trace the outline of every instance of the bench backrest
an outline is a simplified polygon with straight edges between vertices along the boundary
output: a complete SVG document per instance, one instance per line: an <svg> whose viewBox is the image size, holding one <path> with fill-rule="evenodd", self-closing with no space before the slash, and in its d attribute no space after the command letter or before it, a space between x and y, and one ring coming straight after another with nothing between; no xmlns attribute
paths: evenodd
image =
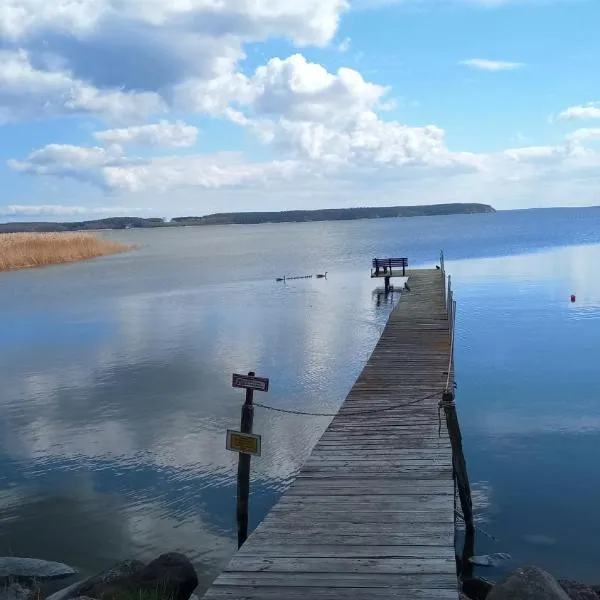
<svg viewBox="0 0 600 600"><path fill-rule="evenodd" d="M374 258L372 264L373 268L382 267L408 267L408 258L388 258L382 259Z"/></svg>

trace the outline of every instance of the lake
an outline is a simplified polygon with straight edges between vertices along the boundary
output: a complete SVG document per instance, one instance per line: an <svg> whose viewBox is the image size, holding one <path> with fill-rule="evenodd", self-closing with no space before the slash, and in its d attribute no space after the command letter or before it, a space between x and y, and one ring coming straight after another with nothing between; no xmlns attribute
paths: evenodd
<svg viewBox="0 0 600 600"><path fill-rule="evenodd" d="M236 549L235 488L237 456L225 449L225 430L238 427L244 392L231 387L231 373L251 371L270 378L270 391L256 399L271 406L317 412L335 412L366 362L386 321L392 305L378 301L368 272L372 256L407 255L412 266L434 266L443 247L458 306L456 340L457 401L479 527L476 553L509 552L515 559L504 568L534 562L560 576L598 582L600 469L594 455L600 443L600 378L596 357L600 335L600 208L500 212L495 214L342 222L120 231L102 234L138 246L134 252L75 264L0 274L0 554L26 555L67 562L88 574L127 557L149 560L166 550L184 551L196 565L203 591ZM329 418L290 415L256 408L254 430L263 436L263 456L252 461L250 530L254 528L283 493L328 424ZM323 273L328 277L277 283L275 277ZM495 578L503 569L480 569L483 575Z"/></svg>

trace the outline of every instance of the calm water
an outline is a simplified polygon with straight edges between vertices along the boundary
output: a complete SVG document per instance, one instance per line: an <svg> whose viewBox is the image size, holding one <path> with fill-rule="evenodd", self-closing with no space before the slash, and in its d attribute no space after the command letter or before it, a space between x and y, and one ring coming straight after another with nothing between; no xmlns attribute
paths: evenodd
<svg viewBox="0 0 600 600"><path fill-rule="evenodd" d="M180 550L192 557L205 588L235 550L235 455L225 450L225 429L238 427L243 391L231 389L231 373L253 370L271 378L271 390L259 400L276 406L328 412L337 409L369 356L391 307L376 301L368 274L370 258L377 255L408 255L412 264L432 266L444 247L458 302L456 362L459 406L469 469L477 503L478 521L497 541L478 535L477 552L510 552L516 564L536 562L557 574L598 583L600 471L596 454L600 441L600 379L597 354L600 331L600 208L336 223L294 224L112 232L105 235L139 244L135 252L84 263L0 275L0 552L66 561L87 574L128 556L149 559L166 550ZM293 416L256 409L255 431L263 435L263 456L252 463L251 528L255 527L288 485L329 422L327 418ZM326 272L328 279L274 283L275 276ZM492 578L502 571L484 571Z"/></svg>

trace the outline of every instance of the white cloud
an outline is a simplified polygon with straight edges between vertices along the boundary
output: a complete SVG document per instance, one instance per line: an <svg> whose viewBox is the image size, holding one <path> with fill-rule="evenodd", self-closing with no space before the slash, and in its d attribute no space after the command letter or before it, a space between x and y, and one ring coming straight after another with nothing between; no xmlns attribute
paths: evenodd
<svg viewBox="0 0 600 600"><path fill-rule="evenodd" d="M8 205L6 206L0 206L0 215L7 216L40 216L63 217L94 215L104 215L108 216L125 215L148 211L148 209L118 206L93 207L60 205Z"/></svg>
<svg viewBox="0 0 600 600"><path fill-rule="evenodd" d="M150 92L141 93L127 92L115 89L99 90L73 77L68 71L54 69L42 70L32 66L29 54L23 50L18 51L0 51L0 122L64 114L96 113L112 120L135 119L164 111L164 104L158 95Z"/></svg>
<svg viewBox="0 0 600 600"><path fill-rule="evenodd" d="M474 69L494 72L501 71L514 70L525 67L524 63L495 60L481 59L474 58L466 60L460 62L460 64Z"/></svg>
<svg viewBox="0 0 600 600"><path fill-rule="evenodd" d="M229 114L236 122L249 128L265 143L273 144L301 160L321 161L326 166L400 167L409 165L442 168L475 168L476 159L467 153L452 153L446 148L444 131L434 126L412 127L393 121L385 121L378 116L377 111L389 107L384 98L388 91L385 87L368 82L355 70L341 67L334 75L320 65L308 62L302 55L296 54L283 60L276 57L260 68L244 82L244 92L239 103L242 111Z"/></svg>
<svg viewBox="0 0 600 600"><path fill-rule="evenodd" d="M600 128L583 128L575 131L568 135L567 138L570 141L574 143L579 143L587 141L595 141L600 140Z"/></svg>
<svg viewBox="0 0 600 600"><path fill-rule="evenodd" d="M209 155L195 155L179 157L169 157L152 159L143 164L132 164L120 166L112 166L105 169L103 174L107 185L111 188L132 192L167 192L175 189L188 187L195 188L214 189L244 185L253 186L293 175L299 166L292 161L248 162L235 152Z"/></svg>
<svg viewBox="0 0 600 600"><path fill-rule="evenodd" d="M214 114L224 109L222 96L230 97L229 85L236 83L238 63L244 56L244 43L259 42L273 36L286 38L298 46L312 45L326 46L336 34L341 15L349 8L346 0L222 0L174 0L170 2L151 0L88 0L84 2L68 0L4 0L0 5L0 37L3 43L0 58L0 117L2 121L25 119L68 113L92 113L124 124L166 112L167 106L182 97L197 110Z"/></svg>
<svg viewBox="0 0 600 600"><path fill-rule="evenodd" d="M585 119L589 120L594 119L600 119L600 103L587 103L589 104L571 106L564 110L558 115L557 120L568 120Z"/></svg>
<svg viewBox="0 0 600 600"><path fill-rule="evenodd" d="M36 175L47 176L66 177L94 184L106 189L105 171L108 167L120 165L122 162L131 162L123 156L122 148L117 145L112 145L105 148L101 147L92 147L88 148L70 145L56 144L51 144L31 153L26 160L21 161L12 159L8 161L9 168L21 172Z"/></svg>
<svg viewBox="0 0 600 600"><path fill-rule="evenodd" d="M350 48L351 44L351 39L347 36L338 46L338 50L343 53L347 52Z"/></svg>
<svg viewBox="0 0 600 600"><path fill-rule="evenodd" d="M181 121L173 123L166 121L160 121L159 123L153 124L106 130L97 132L94 135L97 140L104 142L123 144L134 144L147 146L168 147L172 148L193 146L196 142L198 131L196 127L188 125Z"/></svg>
<svg viewBox="0 0 600 600"><path fill-rule="evenodd" d="M109 191L144 192L165 192L184 187L209 188L235 187L242 184L251 185L292 175L299 166L292 161L247 162L237 153L179 156L143 159L125 155L122 148L115 144L106 148L100 147L85 148L76 146L52 144L31 153L24 161L10 160L7 164L16 171L41 176L67 177L95 185Z"/></svg>
<svg viewBox="0 0 600 600"><path fill-rule="evenodd" d="M18 40L40 31L51 29L68 32L83 37L104 24L119 20L177 31L217 37L231 35L252 39L261 39L270 35L285 35L299 45L312 44L325 45L336 32L340 16L349 6L345 0L306 0L300 3L293 0L228 0L217 2L213 0L173 0L169 3L155 0L87 0L83 3L70 0L4 0L0 12L0 34Z"/></svg>

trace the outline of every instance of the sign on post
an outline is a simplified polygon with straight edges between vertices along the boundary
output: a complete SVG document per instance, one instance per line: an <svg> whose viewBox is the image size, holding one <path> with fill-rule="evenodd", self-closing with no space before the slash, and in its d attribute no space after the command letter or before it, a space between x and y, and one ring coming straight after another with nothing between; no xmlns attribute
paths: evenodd
<svg viewBox="0 0 600 600"><path fill-rule="evenodd" d="M238 452L237 504L236 510L238 529L238 549L243 545L247 538L249 493L250 483L250 464L252 455L261 456L261 436L252 433L253 417L253 395L255 391L268 392L269 378L256 377L253 370L246 375L234 373L232 379L232 387L237 388L245 388L245 402L242 407L240 431L227 430L227 436L226 449Z"/></svg>
<svg viewBox="0 0 600 600"><path fill-rule="evenodd" d="M227 434L226 449L231 451L249 455L260 456L261 454L261 436L257 434L245 433L232 430L227 430Z"/></svg>
<svg viewBox="0 0 600 600"><path fill-rule="evenodd" d="M237 374L234 373L232 379L232 387L249 389L258 391L267 392L269 385L269 379L260 377Z"/></svg>

